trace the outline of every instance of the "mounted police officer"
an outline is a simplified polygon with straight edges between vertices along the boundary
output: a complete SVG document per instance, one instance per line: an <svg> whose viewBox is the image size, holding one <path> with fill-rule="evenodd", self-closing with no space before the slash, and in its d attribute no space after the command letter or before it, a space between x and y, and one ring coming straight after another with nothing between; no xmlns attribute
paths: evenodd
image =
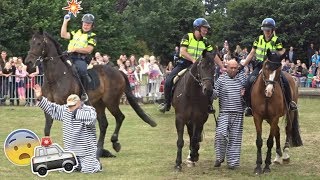
<svg viewBox="0 0 320 180"><path fill-rule="evenodd" d="M174 77L182 70L190 66L198 60L201 56L204 50L209 52L213 51L213 47L207 42L206 36L210 27L210 26L206 19L202 18L197 18L193 23L194 31L185 35L184 36L180 44L180 52L179 59L175 67L167 77L165 83L164 93L165 95L165 102L159 110L164 113L165 111L169 111L171 106L172 95L173 81ZM219 57L216 54L214 60L221 68L225 70L225 69ZM209 113L215 112L212 106L212 101L209 106Z"/></svg>
<svg viewBox="0 0 320 180"><path fill-rule="evenodd" d="M255 55L256 61L254 66L254 70L247 79L247 82L245 86L245 96L244 96L246 103L247 107L245 110L245 116L252 116L251 103L251 87L253 83L258 76L259 72L262 68L263 63L266 58L267 50L269 49L273 52L278 51L279 55L285 53L285 49L283 48L282 43L279 39L275 34L276 22L271 18L267 18L262 21L261 28L262 32L263 30L263 35L261 35L254 41L253 46L251 52L250 52L242 65L242 67L247 65L253 58ZM290 110L297 110L297 105L292 99L289 83L285 76L281 74L281 78L283 82L284 86L285 99L289 106Z"/></svg>
<svg viewBox="0 0 320 180"><path fill-rule="evenodd" d="M87 64L90 60L89 53L90 55L93 51L96 44L96 34L92 30L94 27L94 16L91 14L84 14L82 18L82 28L75 31L67 32L67 26L70 19L70 15L69 14L64 17L64 20L61 29L61 36L62 38L70 40L68 47L68 53L70 54L70 58L72 62L76 66L82 85L83 85L81 98L84 102L88 100L88 96L85 90L88 90L89 82L90 84L91 79L88 74L87 69Z"/></svg>

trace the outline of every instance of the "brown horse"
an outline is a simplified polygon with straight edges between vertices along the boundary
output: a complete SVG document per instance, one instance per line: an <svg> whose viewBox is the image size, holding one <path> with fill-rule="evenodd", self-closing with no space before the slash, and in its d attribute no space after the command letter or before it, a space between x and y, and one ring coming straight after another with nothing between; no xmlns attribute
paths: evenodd
<svg viewBox="0 0 320 180"><path fill-rule="evenodd" d="M188 165L194 166L199 159L199 155L198 151L200 147L201 135L204 125L208 118L208 112L209 98L212 94L213 90L213 83L214 71L215 67L213 59L216 58L216 54L212 54L208 52L204 52L203 57L193 64L181 78L177 83L173 95L173 107L175 108L176 124L176 128L178 137L177 142L177 153L175 169L179 171L183 168L181 167L182 159L182 149L184 145L183 135L185 126L186 124L190 140L189 150L190 150L189 156L187 161Z"/></svg>
<svg viewBox="0 0 320 180"><path fill-rule="evenodd" d="M262 70L252 88L251 99L253 115L255 125L257 134L256 144L257 148L257 156L256 167L254 171L257 174L270 172L271 156L271 151L274 143L273 139L275 136L276 144L276 157L275 162L281 162L282 154L280 143L280 130L278 124L279 118L285 115L286 119L286 139L284 148L283 161L288 163L289 159L289 153L288 155L289 146L297 147L302 145L299 129L298 111L290 111L284 98L283 90L281 80L281 61L284 57L284 55L281 56L277 53L271 52L268 49L267 54L267 59L263 64ZM267 148L268 146L264 169L261 168L262 162L261 148L263 143L261 138L262 132L262 121L265 119L270 125L270 130L269 137L267 141ZM283 72L282 75L284 75L289 82L293 101L298 102L298 89L294 80L290 74Z"/></svg>
<svg viewBox="0 0 320 180"><path fill-rule="evenodd" d="M88 91L90 103L95 107L100 130L100 134L97 145L98 149L97 153L98 157L115 157L107 150L103 149L106 132L108 125L108 123L105 112L106 107L116 119L116 125L115 130L111 138L111 142L113 143L113 148L116 152L120 152L121 146L118 140L118 135L123 121L125 117L119 108L120 99L124 92L125 93L130 104L141 119L153 127L157 125L141 108L136 101L131 91L130 85L127 77L125 74L110 66L102 65L98 65L93 67L92 71L96 72L97 78L100 84L96 88ZM48 33L43 33L40 29L40 32L35 33L30 41L30 49L26 59L26 63L33 66L42 61L44 69L44 83L42 87L43 95L53 102L60 104L66 104L66 99L71 93L79 94L80 88L79 81L73 68L65 62L59 43L51 37ZM48 114L44 114L46 119L44 132L45 136L49 136L51 127L53 122L52 118Z"/></svg>

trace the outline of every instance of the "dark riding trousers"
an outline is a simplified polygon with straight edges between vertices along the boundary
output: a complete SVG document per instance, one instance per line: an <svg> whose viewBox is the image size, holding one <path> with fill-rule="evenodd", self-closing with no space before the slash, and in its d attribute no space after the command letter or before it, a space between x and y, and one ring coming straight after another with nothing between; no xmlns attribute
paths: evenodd
<svg viewBox="0 0 320 180"><path fill-rule="evenodd" d="M166 78L164 90L166 104L170 105L172 100L172 96L173 80L176 75L182 70L189 67L193 64L192 62L184 59L181 59L177 61L177 64L171 72Z"/></svg>

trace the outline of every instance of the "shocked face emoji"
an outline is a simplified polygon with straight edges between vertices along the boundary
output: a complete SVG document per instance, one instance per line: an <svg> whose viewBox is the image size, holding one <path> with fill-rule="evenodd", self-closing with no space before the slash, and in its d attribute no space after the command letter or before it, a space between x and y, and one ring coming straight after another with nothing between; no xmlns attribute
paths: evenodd
<svg viewBox="0 0 320 180"><path fill-rule="evenodd" d="M29 130L25 129L19 129L10 133L6 139L5 143L4 144L4 150L7 157L13 164L23 166L30 165L30 162L31 158L34 154L34 149L36 146L40 146L40 141L37 135L33 132Z"/></svg>

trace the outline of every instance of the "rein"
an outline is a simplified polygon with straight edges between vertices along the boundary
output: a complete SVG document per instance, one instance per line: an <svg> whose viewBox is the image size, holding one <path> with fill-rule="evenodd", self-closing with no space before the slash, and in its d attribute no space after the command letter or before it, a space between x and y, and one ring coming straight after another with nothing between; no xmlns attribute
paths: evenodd
<svg viewBox="0 0 320 180"><path fill-rule="evenodd" d="M47 57L45 53L46 52L45 50L47 46L46 47L47 41L47 40L45 36L46 35L43 35L43 39L42 44L43 44L42 48L42 52L41 54L36 60L33 66L34 68L38 61L39 62L43 62L44 60L48 60L52 61L55 58L59 58L65 55L62 54L57 56L55 56ZM38 56L33 53L28 53L35 56Z"/></svg>
<svg viewBox="0 0 320 180"><path fill-rule="evenodd" d="M266 79L266 77L263 70L262 71L262 78L265 84L265 86L269 85L270 84L274 85L274 84L278 82L279 81L271 80ZM278 65L282 63L280 62L274 62L267 59L266 61L269 63L276 64Z"/></svg>
<svg viewBox="0 0 320 180"><path fill-rule="evenodd" d="M212 81L214 79L211 77L201 77L199 69L200 65L202 61L200 60L198 64L197 65L197 74L195 75L192 74L191 69L191 68L188 70L190 75L192 76L190 77L194 77L193 78L199 85L201 87L203 86L203 82L208 80Z"/></svg>

